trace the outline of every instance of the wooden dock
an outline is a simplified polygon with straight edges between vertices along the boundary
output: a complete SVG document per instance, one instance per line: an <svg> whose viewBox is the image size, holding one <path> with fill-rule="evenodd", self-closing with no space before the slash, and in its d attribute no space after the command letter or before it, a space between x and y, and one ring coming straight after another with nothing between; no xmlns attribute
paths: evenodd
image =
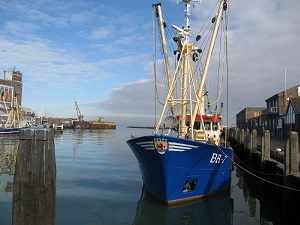
<svg viewBox="0 0 300 225"><path fill-rule="evenodd" d="M228 137L230 144L234 150L236 163L249 169L253 173L262 178L272 182L275 184L280 185L284 188L292 189L300 191L299 159L300 155L299 150L299 138L297 132L290 132L289 137L285 140L271 137L268 130L264 131L262 136L257 135L256 129L252 131L235 128L230 128L228 132Z"/></svg>

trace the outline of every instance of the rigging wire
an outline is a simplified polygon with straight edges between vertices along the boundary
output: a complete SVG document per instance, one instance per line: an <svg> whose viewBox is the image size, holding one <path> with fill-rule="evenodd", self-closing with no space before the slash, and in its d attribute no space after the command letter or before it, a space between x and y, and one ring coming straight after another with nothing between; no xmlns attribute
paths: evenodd
<svg viewBox="0 0 300 225"><path fill-rule="evenodd" d="M224 72L225 64L227 69L227 55L225 51L224 50L224 55L223 59L221 75L220 81L217 81L221 83L217 86L219 86L218 90L219 88L218 94L215 100L211 102L212 101L204 102L206 101L202 102L206 105L210 105L211 106L217 104L219 102L223 88L224 78ZM228 27L227 25L225 31L224 49L227 49L227 39ZM197 97L201 99L201 96L198 95L203 93L196 93ZM221 50L219 55L220 55L222 51ZM220 39L221 41L221 37L222 37L221 35ZM211 32L210 35L212 34ZM222 45L221 43L220 46ZM227 22L228 24L228 21Z"/></svg>

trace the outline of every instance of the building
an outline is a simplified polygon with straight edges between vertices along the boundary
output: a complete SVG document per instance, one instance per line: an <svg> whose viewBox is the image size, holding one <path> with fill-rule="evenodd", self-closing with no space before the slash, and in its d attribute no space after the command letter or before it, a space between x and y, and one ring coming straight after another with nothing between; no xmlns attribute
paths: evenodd
<svg viewBox="0 0 300 225"><path fill-rule="evenodd" d="M267 107L262 111L260 116L256 117L248 118L248 124L250 124L249 129L257 129L259 134L265 130L269 130L272 137L286 138L288 133L291 129L291 126L286 126L287 118L288 113L289 115L289 124L294 124L292 128L300 130L297 121L292 120L290 113L294 113L296 118L298 114L298 108L294 106L296 105L295 100L289 101L296 98L296 99L300 97L300 85L298 85L293 87L276 94L265 100Z"/></svg>
<svg viewBox="0 0 300 225"><path fill-rule="evenodd" d="M237 128L243 129L247 129L252 130L254 126L251 122L252 122L251 118L258 118L260 117L263 110L267 108L263 107L248 107L246 108L245 108L236 115L236 124Z"/></svg>
<svg viewBox="0 0 300 225"><path fill-rule="evenodd" d="M286 114L285 121L285 136L287 136L290 131L296 131L299 135L300 137L300 97L296 97L298 98L290 98L289 101Z"/></svg>
<svg viewBox="0 0 300 225"><path fill-rule="evenodd" d="M23 86L22 79L22 75L23 74L18 71L13 70L11 71L4 71L4 78L0 80L0 123L4 123L7 118L7 112L10 108L18 106L18 107L21 106L22 100L22 90Z"/></svg>
<svg viewBox="0 0 300 225"><path fill-rule="evenodd" d="M12 101L13 97L16 97L17 99L18 104L21 105L22 101L22 90L23 86L22 79L22 73L18 71L13 71L4 71L4 79L0 79L0 84L1 96L3 92L1 91L9 91L11 96L6 96L11 98L9 99L7 99ZM0 100L3 101L3 99Z"/></svg>
<svg viewBox="0 0 300 225"><path fill-rule="evenodd" d="M289 102L289 99L296 98L300 96L300 85L298 85L283 91L271 97L266 100L267 108L262 114L265 128L269 130L271 135L271 136L281 138L286 138L287 131L287 127L285 127L285 123L287 110Z"/></svg>

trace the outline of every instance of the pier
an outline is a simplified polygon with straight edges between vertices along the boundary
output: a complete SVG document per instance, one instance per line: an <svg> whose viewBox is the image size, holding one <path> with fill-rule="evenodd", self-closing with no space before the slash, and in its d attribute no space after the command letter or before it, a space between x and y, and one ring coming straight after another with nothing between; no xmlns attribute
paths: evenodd
<svg viewBox="0 0 300 225"><path fill-rule="evenodd" d="M257 131L255 129L252 131L235 128L229 128L228 137L235 154L235 162L240 166L247 169L246 170L250 173L254 174L262 179L289 190L300 191L299 158L299 138L297 132L290 132L288 138L285 140L271 137L268 130L264 131L263 135L257 135Z"/></svg>

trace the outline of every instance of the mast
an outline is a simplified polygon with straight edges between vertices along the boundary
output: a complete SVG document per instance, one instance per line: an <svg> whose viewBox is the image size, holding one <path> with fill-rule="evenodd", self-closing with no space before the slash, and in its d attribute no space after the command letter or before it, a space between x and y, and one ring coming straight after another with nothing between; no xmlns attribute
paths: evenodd
<svg viewBox="0 0 300 225"><path fill-rule="evenodd" d="M187 130L186 122L187 112L187 106L188 102L187 95L187 85L189 66L189 61L188 57L191 53L192 52L196 50L196 48L193 43L189 43L189 37L191 36L190 31L190 19L189 21L190 13L190 2L200 2L196 0L182 0L182 3L185 3L186 8L185 13L185 17L186 23L185 27L181 28L178 27L174 25L171 26L178 32L178 37L176 37L177 44L178 46L178 50L181 56L183 62L182 63L182 76L181 85L182 83L181 90L181 110L179 122L179 137L183 138L186 136ZM184 42L182 43L181 38Z"/></svg>
<svg viewBox="0 0 300 225"><path fill-rule="evenodd" d="M159 3L157 4L153 4L153 6L155 6L159 23L160 27L160 30L162 42L163 52L165 64L167 76L168 86L170 90L171 84L171 78L170 67L168 57L168 53L166 43L165 33L164 30L165 24L162 17L161 6L161 4ZM175 111L174 108L174 104L172 100L173 96L171 96L171 111L174 116Z"/></svg>
<svg viewBox="0 0 300 225"><path fill-rule="evenodd" d="M200 105L197 106L199 107L195 107L191 118L191 127L193 127L197 112L199 111L200 115L203 115L204 113L204 84L209 66L211 57L213 50L217 34L221 18L225 0L220 0L220 4L219 7L218 12L215 18L215 23L211 41L210 44L206 59L202 76L198 91L197 92L197 96L201 96L200 102L201 101Z"/></svg>

